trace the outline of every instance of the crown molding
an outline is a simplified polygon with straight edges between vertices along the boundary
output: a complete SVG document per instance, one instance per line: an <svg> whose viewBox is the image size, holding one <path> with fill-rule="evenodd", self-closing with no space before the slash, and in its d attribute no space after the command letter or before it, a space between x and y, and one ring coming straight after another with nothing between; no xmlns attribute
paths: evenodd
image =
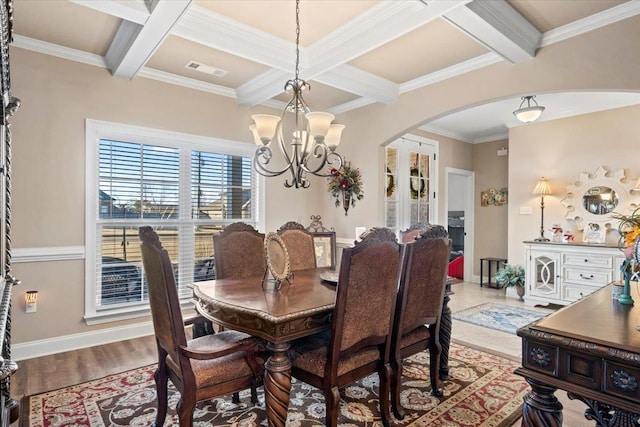
<svg viewBox="0 0 640 427"><path fill-rule="evenodd" d="M155 69L144 67L139 71L138 76L184 87L196 90L231 98L236 98L235 90L227 87L174 74Z"/></svg>
<svg viewBox="0 0 640 427"><path fill-rule="evenodd" d="M508 132L504 133L505 132L503 132L496 134L487 136L480 138L474 139L473 142L475 144L490 142L506 139L508 139L509 135Z"/></svg>
<svg viewBox="0 0 640 427"><path fill-rule="evenodd" d="M24 49L73 61L82 63L103 68L107 68L107 67L104 57L83 51L66 47L51 43L30 38L16 34L14 34L13 41L10 46Z"/></svg>
<svg viewBox="0 0 640 427"><path fill-rule="evenodd" d="M470 139L466 137L461 134L440 128L429 124L426 124L419 127L418 129L436 134L468 143L474 143L474 140Z"/></svg>
<svg viewBox="0 0 640 427"><path fill-rule="evenodd" d="M428 74L401 84L400 89L401 94L451 78L460 75L503 61L501 56L493 52L490 52L479 56Z"/></svg>
<svg viewBox="0 0 640 427"><path fill-rule="evenodd" d="M541 46L546 46L580 35L634 16L640 14L640 1L630 1L565 25L546 32L543 35Z"/></svg>
<svg viewBox="0 0 640 427"><path fill-rule="evenodd" d="M332 108L328 109L327 112L336 115L344 113L375 103L376 101L372 99L362 97L342 104Z"/></svg>

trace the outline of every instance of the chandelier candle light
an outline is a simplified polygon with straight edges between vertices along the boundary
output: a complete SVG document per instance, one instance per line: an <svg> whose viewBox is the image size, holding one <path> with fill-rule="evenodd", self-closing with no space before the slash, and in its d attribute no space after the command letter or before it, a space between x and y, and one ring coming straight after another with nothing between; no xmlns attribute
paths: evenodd
<svg viewBox="0 0 640 427"><path fill-rule="evenodd" d="M308 188L310 184L305 174L327 177L331 174L322 170L328 165L335 169L340 169L342 165L342 158L335 150L339 144L344 125L332 124L335 115L324 112L311 112L301 94L310 90L310 85L299 77L299 42L300 34L299 11L299 0L296 0L296 45L295 78L287 81L284 90L293 96L284 109L281 116L261 114L253 115L254 124L250 126L257 148L253 162L256 172L267 177L279 176L289 171L292 179L285 180L284 187ZM295 118L293 125L291 142L288 148L284 137L283 122L287 113L292 113ZM269 169L269 164L273 157L274 145L278 145L285 164L282 168Z"/></svg>
<svg viewBox="0 0 640 427"><path fill-rule="evenodd" d="M540 236L533 240L539 242L547 242L550 240L544 236L544 196L552 194L550 185L548 181L543 176L537 183L532 193L535 195L541 196L540 209L541 207L541 217Z"/></svg>
<svg viewBox="0 0 640 427"><path fill-rule="evenodd" d="M538 119L541 115L545 108L544 106L539 106L535 100L535 94L530 96L522 96L522 101L519 108L513 112L513 113L518 120L525 123L529 123L534 121ZM526 107L523 107L526 101ZM533 102L533 106L530 104Z"/></svg>

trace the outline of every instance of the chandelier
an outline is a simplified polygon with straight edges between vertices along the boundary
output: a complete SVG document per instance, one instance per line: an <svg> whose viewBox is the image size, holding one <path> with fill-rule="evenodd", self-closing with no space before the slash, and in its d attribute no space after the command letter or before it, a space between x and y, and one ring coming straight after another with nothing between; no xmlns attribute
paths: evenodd
<svg viewBox="0 0 640 427"><path fill-rule="evenodd" d="M339 170L342 165L342 158L335 150L339 144L344 125L332 124L335 115L324 112L311 112L301 94L310 91L310 85L299 77L299 38L300 34L299 11L299 0L296 0L296 45L295 78L286 82L284 88L291 98L280 116L261 114L251 116L254 122L249 128L253 134L257 148L253 161L255 172L267 177L274 177L289 172L291 177L285 180L284 187L308 188L310 184L307 178L307 174L323 177L330 177L330 171L322 171L327 165ZM279 149L281 156L280 165L270 165L270 161L279 162L273 158L276 145ZM290 144L285 141L287 135L291 135ZM285 118L291 118L291 122L285 124Z"/></svg>
<svg viewBox="0 0 640 427"><path fill-rule="evenodd" d="M513 112L517 119L525 123L529 123L534 121L538 119L541 115L545 108L544 106L539 106L535 100L535 95L531 96L522 96L522 101L519 108ZM526 101L527 106L523 107ZM533 102L533 106L530 104Z"/></svg>

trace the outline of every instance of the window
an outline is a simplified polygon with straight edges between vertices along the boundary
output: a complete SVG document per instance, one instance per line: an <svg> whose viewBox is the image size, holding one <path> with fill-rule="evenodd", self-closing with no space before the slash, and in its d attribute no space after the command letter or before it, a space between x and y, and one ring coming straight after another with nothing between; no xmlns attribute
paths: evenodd
<svg viewBox="0 0 640 427"><path fill-rule="evenodd" d="M418 222L436 223L436 196L435 192L437 188L436 182L435 161L437 142L414 136L407 136L393 142L385 150L385 226L398 232L406 229Z"/></svg>
<svg viewBox="0 0 640 427"><path fill-rule="evenodd" d="M187 283L215 278L213 256L213 235L219 233L228 223L242 221L258 227L257 175L252 171L253 145L218 141L200 137L87 120L87 237L85 318L89 324L148 313L148 296L139 247L138 226L149 225L155 229L174 264L174 271L180 296L188 301L192 295Z"/></svg>

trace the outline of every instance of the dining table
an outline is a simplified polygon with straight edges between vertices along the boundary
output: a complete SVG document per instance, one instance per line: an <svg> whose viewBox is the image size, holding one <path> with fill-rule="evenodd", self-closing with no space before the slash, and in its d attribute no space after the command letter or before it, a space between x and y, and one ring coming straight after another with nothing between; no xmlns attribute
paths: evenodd
<svg viewBox="0 0 640 427"><path fill-rule="evenodd" d="M287 354L292 340L330 329L335 302L337 281L333 281L337 273L325 268L295 271L292 281L278 288L268 281L263 287L263 275L240 278L229 278L196 282L189 285L193 291L193 300L196 310L207 319L226 328L244 332L267 340L267 350L271 353L265 363L264 389L266 410L269 426L277 427L285 426L291 389L291 362ZM441 329L442 353L440 371L440 377L445 379L448 372L448 352L451 330L450 310L446 306L448 295L445 299Z"/></svg>

